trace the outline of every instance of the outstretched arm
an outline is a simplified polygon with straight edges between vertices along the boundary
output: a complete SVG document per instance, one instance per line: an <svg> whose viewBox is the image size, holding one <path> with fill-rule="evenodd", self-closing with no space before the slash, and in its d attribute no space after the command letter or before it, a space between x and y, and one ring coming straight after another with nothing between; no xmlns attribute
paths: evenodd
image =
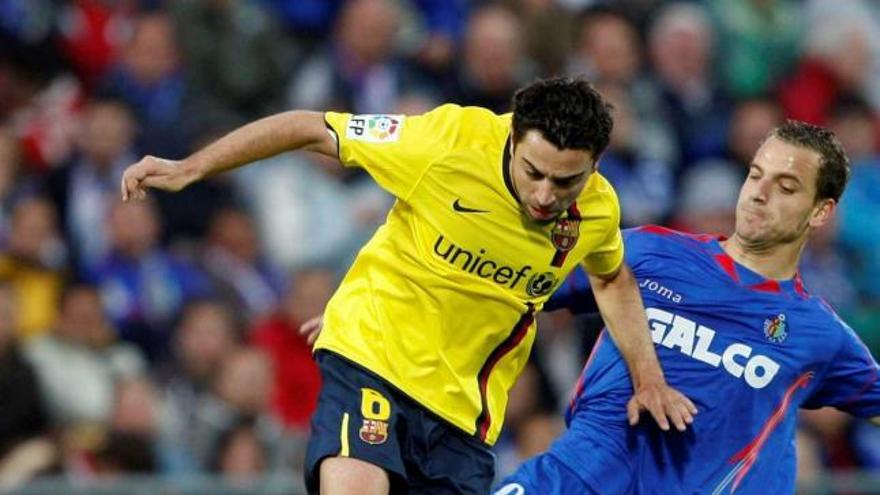
<svg viewBox="0 0 880 495"><path fill-rule="evenodd" d="M327 131L322 113L305 111L289 111L258 120L233 131L207 147L180 161L169 160L148 156L125 170L121 184L122 199L143 198L147 188L154 188L174 193L203 178L287 151L299 149L313 151L336 158L337 144Z"/></svg>
<svg viewBox="0 0 880 495"><path fill-rule="evenodd" d="M680 432L686 429L686 425L692 422L697 410L693 403L683 395L667 385L651 339L645 311L635 278L628 266L624 263L617 272L608 276L589 275L590 284L601 314L610 333L627 364L633 381L634 394L627 407L630 424L637 424L641 410L648 410L663 430L669 430L668 417Z"/></svg>

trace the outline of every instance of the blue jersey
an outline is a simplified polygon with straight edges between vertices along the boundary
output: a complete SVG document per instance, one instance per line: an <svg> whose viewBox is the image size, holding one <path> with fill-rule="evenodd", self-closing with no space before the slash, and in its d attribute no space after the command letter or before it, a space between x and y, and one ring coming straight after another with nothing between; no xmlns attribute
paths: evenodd
<svg viewBox="0 0 880 495"><path fill-rule="evenodd" d="M625 232L626 260L638 280L653 340L668 383L691 399L700 411L687 432L662 432L652 421L643 419L635 429L628 426L625 407L633 392L627 368L615 344L603 331L577 385L567 417L569 429L548 453L596 493L675 494L772 494L793 493L796 468L794 441L798 408L835 407L861 417L880 415L880 386L877 382L878 365L858 338L821 299L806 293L798 277L788 281L771 281L737 263L724 252L716 236L693 236L651 225ZM583 274L569 279L548 306L574 304L588 296L588 283Z"/></svg>

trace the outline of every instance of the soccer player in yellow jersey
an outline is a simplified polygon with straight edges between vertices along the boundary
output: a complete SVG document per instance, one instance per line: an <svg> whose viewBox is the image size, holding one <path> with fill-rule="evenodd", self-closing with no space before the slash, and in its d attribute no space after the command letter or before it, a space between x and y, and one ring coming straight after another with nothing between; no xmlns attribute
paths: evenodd
<svg viewBox="0 0 880 495"><path fill-rule="evenodd" d="M493 478L494 460L489 448L498 437L510 389L526 362L535 334L534 316L565 276L579 263L586 269L603 316L633 375L634 393L628 412L633 423L641 410L648 410L665 430L670 421L682 430L696 412L692 402L666 385L650 340L645 314L634 278L623 262L618 201L610 184L595 170L598 158L608 144L612 123L608 106L587 81L561 78L535 82L515 94L512 113L500 116L481 108L443 105L421 116L359 115L289 111L248 124L180 162L147 157L126 170L121 184L123 199L143 197L147 188L176 191L206 176L290 150L303 149L338 158L346 166L360 166L397 199L385 223L361 251L324 312L324 328L314 347L324 381L307 456L307 487L311 493L364 495L398 493L487 493Z"/></svg>

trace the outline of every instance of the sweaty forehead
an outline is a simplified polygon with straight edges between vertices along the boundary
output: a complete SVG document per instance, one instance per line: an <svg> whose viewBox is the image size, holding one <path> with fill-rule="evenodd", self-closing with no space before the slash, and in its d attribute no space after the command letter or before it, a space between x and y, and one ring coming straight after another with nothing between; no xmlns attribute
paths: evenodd
<svg viewBox="0 0 880 495"><path fill-rule="evenodd" d="M567 176L583 172L591 167L593 163L591 154L585 150L571 149L560 149L542 137L538 131L530 131L517 143L516 150L523 160L543 174L551 176Z"/></svg>
<svg viewBox="0 0 880 495"><path fill-rule="evenodd" d="M820 155L816 151L783 141L775 137L771 137L757 151L754 162L762 168L765 173L793 175L806 182L810 182L817 177L820 164Z"/></svg>

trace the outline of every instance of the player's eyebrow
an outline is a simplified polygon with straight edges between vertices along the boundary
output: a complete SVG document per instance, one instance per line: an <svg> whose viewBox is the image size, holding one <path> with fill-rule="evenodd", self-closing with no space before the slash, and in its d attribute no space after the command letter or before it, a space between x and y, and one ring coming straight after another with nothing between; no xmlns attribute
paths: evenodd
<svg viewBox="0 0 880 495"><path fill-rule="evenodd" d="M585 170L571 175L558 177L553 176L546 173L538 168L534 163L524 156L522 158L525 163L537 172L543 176L555 181L565 181L574 180L585 174L587 171Z"/></svg>
<svg viewBox="0 0 880 495"><path fill-rule="evenodd" d="M796 175L789 172L780 172L773 175L777 179L787 179L792 180L799 185L803 185L802 184L801 178ZM754 162L752 162L749 169L757 169L761 174L765 173L764 169L758 164Z"/></svg>

